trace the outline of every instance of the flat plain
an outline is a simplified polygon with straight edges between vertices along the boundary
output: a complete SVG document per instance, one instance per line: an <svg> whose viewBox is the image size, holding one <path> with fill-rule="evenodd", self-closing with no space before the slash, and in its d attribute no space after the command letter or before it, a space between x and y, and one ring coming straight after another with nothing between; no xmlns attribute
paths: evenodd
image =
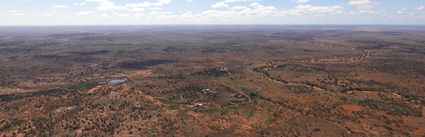
<svg viewBox="0 0 425 137"><path fill-rule="evenodd" d="M425 136L425 27L421 26L265 26L199 26L98 26L0 27L0 136L210 136L410 136Z"/></svg>

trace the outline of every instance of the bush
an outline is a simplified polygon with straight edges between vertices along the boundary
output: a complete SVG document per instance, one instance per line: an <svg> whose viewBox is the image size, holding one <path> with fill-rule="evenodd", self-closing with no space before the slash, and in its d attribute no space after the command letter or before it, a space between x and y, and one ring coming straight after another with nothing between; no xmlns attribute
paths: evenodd
<svg viewBox="0 0 425 137"><path fill-rule="evenodd" d="M255 98L259 96L258 90L257 92L255 89L242 88L244 89L242 89L245 93L246 94L251 98Z"/></svg>

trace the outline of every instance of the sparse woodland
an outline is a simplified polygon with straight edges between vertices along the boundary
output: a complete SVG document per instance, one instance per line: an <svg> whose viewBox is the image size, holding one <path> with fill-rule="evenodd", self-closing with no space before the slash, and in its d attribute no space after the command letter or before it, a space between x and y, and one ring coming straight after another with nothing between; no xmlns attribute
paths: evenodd
<svg viewBox="0 0 425 137"><path fill-rule="evenodd" d="M254 30L248 27L241 28L189 29L185 28L165 29L157 29L146 27L128 30L122 28L96 29L85 28L64 31L59 28L45 31L35 29L28 32L16 34L0 31L0 136L185 136L374 136L425 136L425 46L423 42L425 30L390 30L404 32L395 34L384 30L376 31L358 31L356 27L349 27L344 30L299 29L286 26L265 26ZM119 83L108 83L114 79L124 79Z"/></svg>

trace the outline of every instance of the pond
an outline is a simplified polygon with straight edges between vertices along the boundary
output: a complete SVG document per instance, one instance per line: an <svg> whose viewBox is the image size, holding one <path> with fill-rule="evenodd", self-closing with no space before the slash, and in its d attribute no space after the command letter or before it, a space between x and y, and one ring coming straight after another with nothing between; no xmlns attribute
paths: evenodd
<svg viewBox="0 0 425 137"><path fill-rule="evenodd" d="M108 80L108 83L111 84L118 84L123 83L127 81L127 79L111 79L113 80Z"/></svg>

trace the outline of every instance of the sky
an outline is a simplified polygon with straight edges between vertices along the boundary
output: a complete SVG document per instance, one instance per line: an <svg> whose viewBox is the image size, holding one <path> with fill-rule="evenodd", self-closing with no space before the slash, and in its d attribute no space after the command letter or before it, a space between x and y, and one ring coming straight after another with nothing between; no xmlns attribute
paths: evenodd
<svg viewBox="0 0 425 137"><path fill-rule="evenodd" d="M401 25L407 24L412 25L425 25L425 0L0 0L0 25L125 25L178 24L293 24L378 24Z"/></svg>

